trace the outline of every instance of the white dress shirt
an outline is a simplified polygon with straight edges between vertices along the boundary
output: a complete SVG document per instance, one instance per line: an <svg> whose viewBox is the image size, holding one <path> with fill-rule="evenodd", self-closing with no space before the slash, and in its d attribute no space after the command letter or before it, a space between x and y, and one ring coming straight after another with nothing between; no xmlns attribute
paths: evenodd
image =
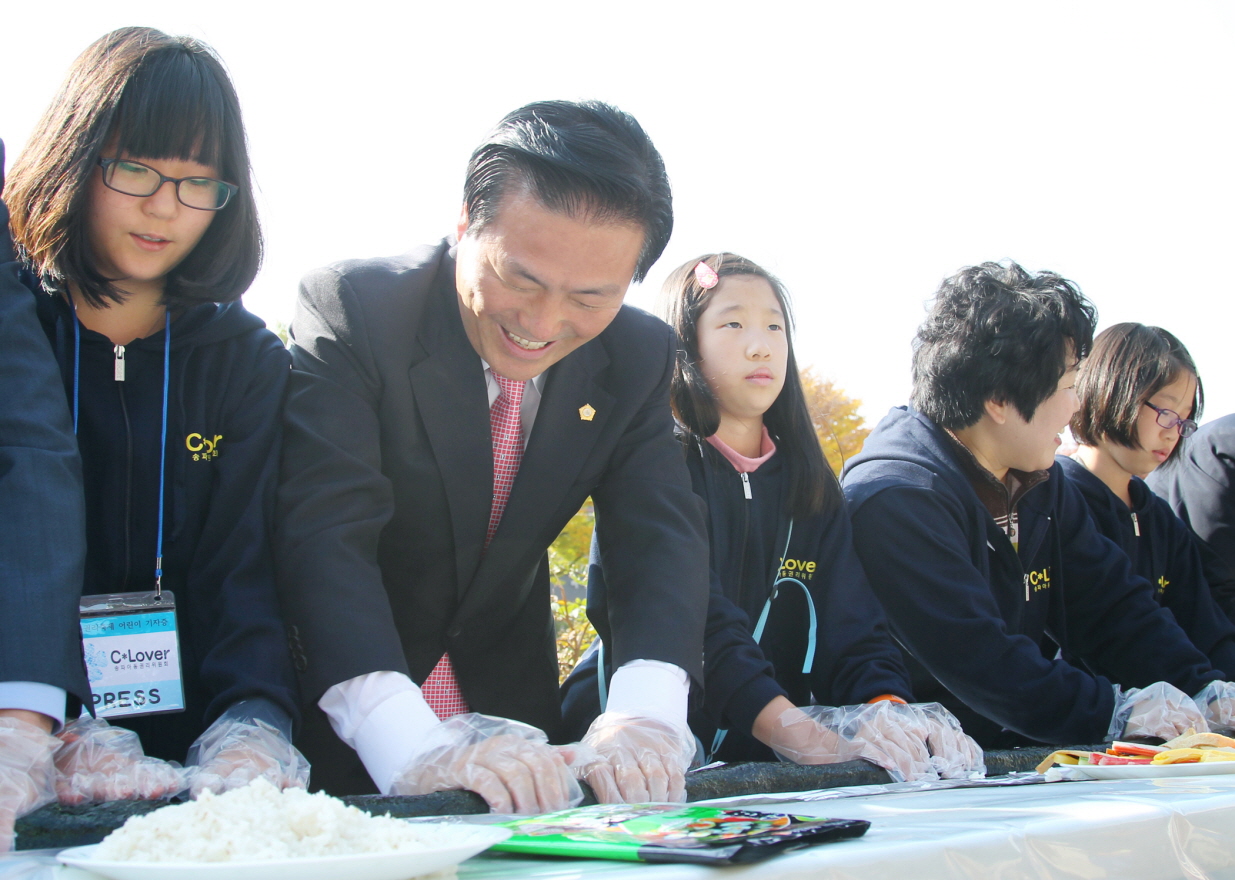
<svg viewBox="0 0 1235 880"><path fill-rule="evenodd" d="M358 676L330 687L318 702L340 739L355 750L380 792L387 795L398 774L412 761L426 732L440 722L411 678L395 671L379 671ZM674 664L650 660L633 660L616 670L610 683L607 712L653 718L685 729L689 688L688 673ZM544 373L526 383L520 411L525 449L539 408L544 380ZM482 362L491 407L501 390L488 365Z"/></svg>
<svg viewBox="0 0 1235 880"><path fill-rule="evenodd" d="M64 723L66 711L66 694L63 689L43 683L24 681L0 682L0 709L16 709L40 713L52 719L54 723L53 728L57 731Z"/></svg>

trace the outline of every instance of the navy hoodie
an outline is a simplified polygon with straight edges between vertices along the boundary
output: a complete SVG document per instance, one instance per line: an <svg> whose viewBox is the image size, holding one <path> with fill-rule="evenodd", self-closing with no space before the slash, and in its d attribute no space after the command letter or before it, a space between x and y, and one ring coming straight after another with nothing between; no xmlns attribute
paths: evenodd
<svg viewBox="0 0 1235 880"><path fill-rule="evenodd" d="M1153 493L1143 480L1133 476L1129 488L1133 504L1132 510L1081 463L1067 457L1056 457L1067 478L1075 483L1087 503L1098 530L1122 549L1128 556L1136 573L1151 583L1157 601L1169 610L1194 645L1207 655L1215 668L1235 671L1235 627L1215 602L1205 577L1197 538L1162 499Z"/></svg>
<svg viewBox="0 0 1235 880"><path fill-rule="evenodd" d="M1235 622L1235 413L1213 421L1201 427L1172 459L1148 476L1148 484L1200 538L1206 577L1220 607Z"/></svg>
<svg viewBox="0 0 1235 880"><path fill-rule="evenodd" d="M270 538L277 478L281 407L291 358L276 336L239 303L198 305L174 317L171 327L162 585L176 596L186 712L118 720L116 724L137 731L147 754L183 761L189 744L217 717L238 700L255 699L260 715L289 731L296 709L290 654L276 599ZM26 272L23 279L36 297L40 319L60 365L71 410L77 381L77 438L83 461L87 520L87 562L84 594L153 590L156 556L163 387L164 330L124 346L125 379L115 380L116 348L105 336L81 327L79 369L75 371L74 313L63 297L41 293L37 280Z"/></svg>
<svg viewBox="0 0 1235 880"><path fill-rule="evenodd" d="M942 701L979 743L989 748L1022 738L1053 744L1098 742L1106 736L1114 709L1112 681L1055 658L1055 646L1102 669L1120 670L1118 684L1139 688L1163 679L1192 695L1212 680L1224 679L1155 601L1148 583L1134 574L1124 553L1097 532L1080 492L1052 466L1046 481L1029 490L1019 502L1019 552L992 518L967 479L946 432L920 413L899 407L889 413L846 467L843 483L852 511L855 547L901 645L920 664L913 683L918 699Z"/></svg>
<svg viewBox="0 0 1235 880"><path fill-rule="evenodd" d="M852 546L848 512L843 504L833 512L793 521L786 510L789 477L781 455L774 455L745 478L709 443L684 442L693 489L706 502L710 537L711 594L704 646L705 695L701 706L691 714L690 726L706 748L711 748L718 728L729 730L716 757L726 761L775 759L769 749L750 735L759 712L778 695L796 704L851 705L889 694L911 701L908 673ZM564 684L564 715L571 721L582 688L589 691L590 719L600 710L595 698L595 656ZM589 571L589 613L604 604L604 572L595 557ZM758 645L751 635L770 597L773 601Z"/></svg>

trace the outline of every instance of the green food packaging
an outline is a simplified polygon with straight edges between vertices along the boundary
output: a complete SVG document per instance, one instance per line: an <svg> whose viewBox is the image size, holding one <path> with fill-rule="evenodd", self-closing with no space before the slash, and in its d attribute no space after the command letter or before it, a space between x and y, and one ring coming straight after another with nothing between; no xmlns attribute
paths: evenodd
<svg viewBox="0 0 1235 880"><path fill-rule="evenodd" d="M870 823L862 820L822 819L742 809L674 804L621 804L584 807L501 823L514 831L513 836L492 849L524 854L666 863L741 864L763 859L779 853L829 841L858 837L865 833Z"/></svg>

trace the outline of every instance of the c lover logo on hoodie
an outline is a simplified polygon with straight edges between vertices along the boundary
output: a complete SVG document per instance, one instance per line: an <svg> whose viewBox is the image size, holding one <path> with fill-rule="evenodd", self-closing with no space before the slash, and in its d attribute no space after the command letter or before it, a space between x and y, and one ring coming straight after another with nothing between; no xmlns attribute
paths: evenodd
<svg viewBox="0 0 1235 880"><path fill-rule="evenodd" d="M217 458L223 435L216 434L212 437L195 432L187 435L185 442L186 447L192 455L192 461L207 461Z"/></svg>
<svg viewBox="0 0 1235 880"><path fill-rule="evenodd" d="M812 579L817 567L817 563L813 561L782 558L777 578L797 578L801 580Z"/></svg>
<svg viewBox="0 0 1235 880"><path fill-rule="evenodd" d="M1051 586L1051 568L1048 566L1040 570L1028 572L1024 574L1024 580L1026 601L1029 601L1031 592L1035 593L1045 590L1049 590Z"/></svg>

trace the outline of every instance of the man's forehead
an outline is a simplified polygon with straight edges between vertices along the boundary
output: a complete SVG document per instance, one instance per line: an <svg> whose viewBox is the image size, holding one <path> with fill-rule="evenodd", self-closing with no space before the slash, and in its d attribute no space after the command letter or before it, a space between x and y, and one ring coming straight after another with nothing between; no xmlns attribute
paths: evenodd
<svg viewBox="0 0 1235 880"><path fill-rule="evenodd" d="M504 199L500 211L481 229L468 232L483 243L491 261L503 271L512 272L542 285L583 290L597 290L615 286L624 289L629 283L636 267L644 236L642 228L634 223L590 215L574 215L547 208L528 194Z"/></svg>

